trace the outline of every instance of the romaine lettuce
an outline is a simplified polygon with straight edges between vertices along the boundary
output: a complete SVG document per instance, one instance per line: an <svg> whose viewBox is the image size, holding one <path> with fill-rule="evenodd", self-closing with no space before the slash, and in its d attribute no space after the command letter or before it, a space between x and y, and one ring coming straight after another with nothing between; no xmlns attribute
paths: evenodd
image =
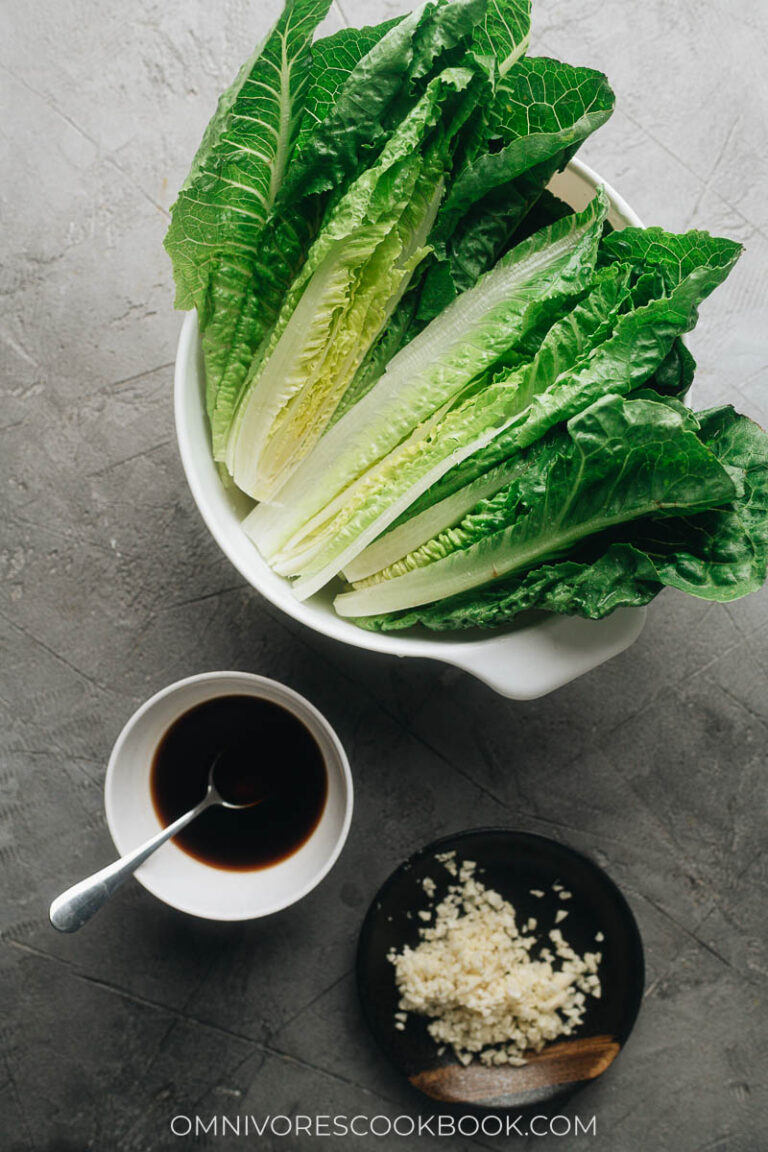
<svg viewBox="0 0 768 1152"><path fill-rule="evenodd" d="M699 303L727 273L740 251L737 245L692 232L687 238L658 233L652 246L627 257L635 263L620 263L601 248L603 269L594 279L594 288L543 336L535 323L517 345L524 362L481 381L467 398L459 398L446 413L359 477L344 494L338 493L292 537L286 536L293 509L289 498L278 510L284 541L268 557L278 572L299 577L294 587L298 596L309 595L343 568L355 574L355 559L404 513L423 511L427 500L453 515L454 507L442 501L539 439L553 426L571 417L608 392L627 393L644 384L662 366L678 336L694 325ZM375 404L379 385L326 438L340 433L355 412L371 425L365 409ZM676 253L671 268L655 265L653 253ZM247 523L266 519L269 513L259 508ZM422 542L408 537L409 550ZM542 243L534 236L527 244ZM386 536L376 547L386 547ZM388 554L386 564L397 558Z"/></svg>
<svg viewBox="0 0 768 1152"><path fill-rule="evenodd" d="M429 251L425 243L441 199L455 139L487 82L482 71L452 67L430 82L424 95L391 136L376 163L362 173L333 208L288 291L262 359L250 376L230 433L226 461L239 488L260 499L270 499L323 432L366 351L374 341L405 290L412 272Z"/></svg>
<svg viewBox="0 0 768 1152"><path fill-rule="evenodd" d="M614 95L603 74L541 57L522 59L498 86L484 121L482 146L467 160L452 183L428 240L434 252L379 340L369 352L351 387L341 400L336 420L369 390L391 357L461 292L470 286L505 253L516 231L538 200L552 175L564 167L586 137L610 117L614 103Z"/></svg>
<svg viewBox="0 0 768 1152"><path fill-rule="evenodd" d="M330 0L286 0L283 14L219 102L173 210L166 246L173 260L178 306L198 309L213 453L224 478L260 501L243 526L276 573L292 578L296 596L306 598L343 573L349 585L335 605L370 628L493 626L532 608L598 617L620 605L645 603L667 584L716 601L743 595L764 581L768 559L768 437L729 407L694 416L683 404L696 367L681 338L697 321L699 305L731 270L741 248L703 232L674 235L657 228L610 230L604 193L575 215L544 187L613 108L613 93L601 72L529 56L530 0L428 0L408 16L312 42Z"/></svg>
<svg viewBox="0 0 768 1152"><path fill-rule="evenodd" d="M731 503L692 515L642 519L620 530L596 536L566 559L540 564L523 573L411 611L359 618L356 622L369 629L387 631L409 628L419 624L438 630L496 627L532 610L600 619L617 608L646 605L667 585L708 600L730 601L755 591L765 582L768 553L768 435L753 422L727 406L698 414L700 423L699 437L726 469L733 469L739 477L741 492Z"/></svg>
<svg viewBox="0 0 768 1152"><path fill-rule="evenodd" d="M516 347L547 316L551 318L567 301L587 291L593 275L602 224L608 206L604 197L599 194L583 213L568 217L519 245L448 308L393 359L374 388L328 431L282 489L279 505L259 505L245 523L246 530L269 560L297 533L305 533L312 520L408 438L446 404L450 404L503 354Z"/></svg>
<svg viewBox="0 0 768 1152"><path fill-rule="evenodd" d="M435 75L464 55L486 10L485 0L447 0L426 4L406 17L353 36L344 30L320 45L316 69L312 68L311 35L329 7L329 0L288 0L281 18L220 101L175 206L166 240L177 283L177 307L197 307L205 361L207 397L215 459L223 460L230 427L248 373L276 319L286 293L320 227L327 207L379 154L389 138Z"/></svg>
<svg viewBox="0 0 768 1152"><path fill-rule="evenodd" d="M701 439L689 414L659 400L605 396L527 452L527 465L508 487L482 503L455 528L447 530L414 553L363 582L361 586L336 598L335 607L341 615L362 616L405 610L454 596L558 557L588 537L650 515L694 513L732 502L740 493L734 468L727 469Z"/></svg>
<svg viewBox="0 0 768 1152"><path fill-rule="evenodd" d="M626 244L617 250L613 234L602 242L599 259L605 271L634 276L634 286L613 301L606 293L611 281L599 282L586 299L547 334L527 371L518 371L520 416L474 445L472 453L457 461L423 493L416 493L405 511L398 510L399 520L389 520L399 531L391 542L385 534L370 547L382 567L399 558L394 552L404 544L409 552L429 537L419 536L428 527L431 533L450 527L457 510L465 511L468 495L477 478L499 467L517 451L536 440L551 427L583 409L606 392L628 393L649 382L663 392L684 393L690 383L691 357L679 343L679 336L694 327L700 302L725 278L740 252L739 245L695 231L681 236L653 229L652 243L637 243L642 231L631 229ZM347 570L352 577L375 570L364 551ZM423 521L420 515L430 508L435 510ZM487 390L487 403L492 400L493 386Z"/></svg>

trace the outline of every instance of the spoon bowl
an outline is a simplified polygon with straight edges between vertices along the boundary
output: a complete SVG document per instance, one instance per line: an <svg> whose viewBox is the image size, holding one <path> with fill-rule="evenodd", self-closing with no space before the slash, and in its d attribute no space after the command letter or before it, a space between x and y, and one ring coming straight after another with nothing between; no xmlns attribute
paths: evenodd
<svg viewBox="0 0 768 1152"><path fill-rule="evenodd" d="M263 793L256 796L251 800L238 803L227 799L221 794L220 782L217 786L216 774L221 772L221 766L227 755L227 751L223 750L214 758L209 771L206 795L209 800L209 806L216 804L230 810L246 810L254 807L264 802L267 797Z"/></svg>

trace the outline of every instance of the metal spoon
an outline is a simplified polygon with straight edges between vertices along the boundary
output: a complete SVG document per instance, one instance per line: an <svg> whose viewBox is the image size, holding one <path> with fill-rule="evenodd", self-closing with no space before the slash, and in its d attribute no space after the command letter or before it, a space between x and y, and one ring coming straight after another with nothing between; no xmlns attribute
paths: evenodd
<svg viewBox="0 0 768 1152"><path fill-rule="evenodd" d="M94 874L71 887L52 902L49 912L50 923L59 931L70 933L79 929L98 911L124 882L154 851L189 824L208 808L214 805L220 805L228 809L241 810L255 806L263 801L263 796L244 804L231 803L221 796L215 784L214 774L222 758L222 753L212 763L209 773L206 794L197 806L184 814L136 849Z"/></svg>

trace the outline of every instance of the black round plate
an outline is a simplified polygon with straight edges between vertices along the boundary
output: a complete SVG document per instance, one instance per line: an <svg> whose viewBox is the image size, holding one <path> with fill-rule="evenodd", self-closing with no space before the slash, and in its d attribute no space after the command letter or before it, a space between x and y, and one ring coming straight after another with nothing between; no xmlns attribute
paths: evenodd
<svg viewBox="0 0 768 1152"><path fill-rule="evenodd" d="M419 850L387 878L370 907L362 927L357 956L357 979L363 1010L373 1034L390 1059L418 1090L440 1102L498 1109L538 1105L571 1092L602 1073L629 1037L638 1012L644 987L644 962L641 938L633 914L619 889L598 865L570 847L541 836L505 828L483 828L445 837ZM423 1019L410 1014L403 1032L394 1028L399 999L388 952L419 943L420 911L432 905L421 883L428 876L435 882L437 901L455 881L435 855L455 850L457 859L477 861L482 881L514 905L521 926L532 916L539 922L535 934L543 939L554 925L556 911L563 908L570 914L558 927L578 954L600 950L601 999L589 998L585 1019L575 1035L550 1045L523 1066L486 1067L475 1061L465 1069L449 1049L440 1057ZM573 896L564 902L551 887L558 882ZM544 898L533 897L530 890L544 890ZM596 934L603 933L603 942L595 943Z"/></svg>

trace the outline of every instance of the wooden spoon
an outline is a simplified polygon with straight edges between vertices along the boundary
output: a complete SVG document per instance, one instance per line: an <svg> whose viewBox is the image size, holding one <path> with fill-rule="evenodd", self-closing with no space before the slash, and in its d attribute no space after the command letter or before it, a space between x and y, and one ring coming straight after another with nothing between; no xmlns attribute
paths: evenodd
<svg viewBox="0 0 768 1152"><path fill-rule="evenodd" d="M487 1066L476 1061L467 1066L456 1063L413 1074L409 1078L413 1086L434 1099L447 1103L471 1103L489 1107L524 1106L550 1097L553 1089L561 1090L568 1085L576 1085L598 1077L614 1060L620 1049L619 1043L610 1036L598 1035L551 1044L538 1053L528 1056L526 1065L518 1066L507 1065Z"/></svg>

